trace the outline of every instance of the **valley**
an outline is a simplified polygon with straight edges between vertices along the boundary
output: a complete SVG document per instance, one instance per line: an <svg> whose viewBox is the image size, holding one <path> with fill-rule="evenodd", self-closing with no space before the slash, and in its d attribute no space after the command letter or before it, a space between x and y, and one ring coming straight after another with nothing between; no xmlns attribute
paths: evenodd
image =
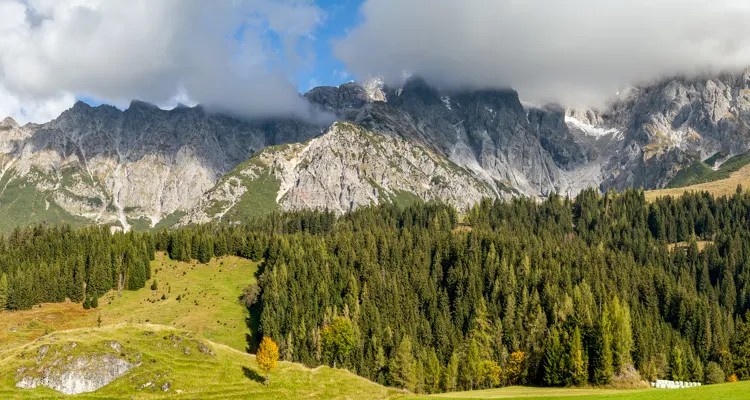
<svg viewBox="0 0 750 400"><path fill-rule="evenodd" d="M231 0L0 0L0 399L214 400L463 400L743 400L750 399L750 50L750 8L735 0L678 2L662 0Z"/></svg>

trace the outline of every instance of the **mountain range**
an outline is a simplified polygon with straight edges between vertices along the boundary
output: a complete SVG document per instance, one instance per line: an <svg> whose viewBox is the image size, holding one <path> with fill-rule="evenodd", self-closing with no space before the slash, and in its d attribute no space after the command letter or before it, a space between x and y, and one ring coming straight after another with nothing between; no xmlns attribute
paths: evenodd
<svg viewBox="0 0 750 400"><path fill-rule="evenodd" d="M718 162L750 150L750 69L740 73L666 79L652 84L629 87L602 109L525 104L514 90L441 90L414 76L399 87L389 87L378 80L315 88L304 95L311 107L321 113L335 116L333 124L292 118L246 119L214 112L201 106L164 109L135 100L123 111L108 105L92 107L80 101L49 123L20 125L8 117L0 126L0 231L34 223L109 224L126 229L142 229L216 220L235 221L275 210L326 209L339 213L382 202L403 204L437 198L464 210L484 197L505 198L521 195L541 197L554 193L573 196L588 186L604 191L630 188L663 188L682 170L709 157Z"/></svg>

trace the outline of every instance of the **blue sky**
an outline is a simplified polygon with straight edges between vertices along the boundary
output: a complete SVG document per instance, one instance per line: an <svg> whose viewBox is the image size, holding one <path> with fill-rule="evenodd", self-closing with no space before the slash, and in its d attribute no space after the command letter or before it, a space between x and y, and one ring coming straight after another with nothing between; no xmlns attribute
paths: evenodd
<svg viewBox="0 0 750 400"><path fill-rule="evenodd" d="M309 68L305 68L295 75L300 92L304 92L315 86L328 85L338 85L354 78L348 73L344 64L333 55L331 40L343 38L348 30L358 25L362 21L358 10L364 0L320 0L316 2L326 13L326 18L324 22L317 30L315 34L316 38L314 46L315 58Z"/></svg>
<svg viewBox="0 0 750 400"><path fill-rule="evenodd" d="M286 65L287 77L297 88L300 93L304 93L317 86L336 86L357 78L347 70L343 62L335 57L332 46L332 40L344 38L348 31L360 24L362 20L359 10L365 0L315 0L314 5L318 6L323 12L323 21L314 30L310 38L306 42L309 47L299 49L297 54L305 56L304 60L293 65ZM279 64L290 64L283 54L283 46L282 37L270 30L261 36L266 46L270 47L271 53L278 53L281 60L266 67L270 70L279 69ZM94 106L111 102L90 96L78 95L77 99ZM244 25L240 25L235 33L233 40L237 40L241 44Z"/></svg>

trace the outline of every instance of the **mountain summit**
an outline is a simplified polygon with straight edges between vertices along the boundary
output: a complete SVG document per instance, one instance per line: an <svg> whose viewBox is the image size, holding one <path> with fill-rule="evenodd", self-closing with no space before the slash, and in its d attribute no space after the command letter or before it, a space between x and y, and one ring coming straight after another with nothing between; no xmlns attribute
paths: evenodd
<svg viewBox="0 0 750 400"><path fill-rule="evenodd" d="M482 197L545 196L553 192L572 196L588 186L605 190L632 187L657 188L666 186L682 169L716 154L723 159L749 150L750 72L740 74L690 79L677 78L642 87L634 87L602 110L524 105L514 90L439 90L418 77L410 78L402 87L390 88L378 80L312 89L304 96L314 107L336 115L339 122L330 127L293 119L244 119L209 112L199 106L162 110L148 103L134 100L124 112L107 105L92 107L80 101L49 123L20 126L8 117L0 123L0 212L7 222L1 228L38 222L109 223L127 229L245 215L277 209L329 209L340 213L373 203L439 199L464 210Z"/></svg>

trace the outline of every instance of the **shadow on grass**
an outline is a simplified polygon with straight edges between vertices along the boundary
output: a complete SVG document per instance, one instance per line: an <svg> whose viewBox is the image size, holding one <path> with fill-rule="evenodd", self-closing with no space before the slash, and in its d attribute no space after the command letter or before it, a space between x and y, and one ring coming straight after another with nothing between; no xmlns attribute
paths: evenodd
<svg viewBox="0 0 750 400"><path fill-rule="evenodd" d="M265 378L260 375L259 373L252 369L244 366L242 368L244 376L259 383L263 383L265 382Z"/></svg>
<svg viewBox="0 0 750 400"><path fill-rule="evenodd" d="M246 351L250 353L256 353L260 342L258 335L259 328L260 314L260 308L257 304L250 308L249 312L249 316L245 320L246 325L250 331L250 333L247 333L245 338L247 345Z"/></svg>

